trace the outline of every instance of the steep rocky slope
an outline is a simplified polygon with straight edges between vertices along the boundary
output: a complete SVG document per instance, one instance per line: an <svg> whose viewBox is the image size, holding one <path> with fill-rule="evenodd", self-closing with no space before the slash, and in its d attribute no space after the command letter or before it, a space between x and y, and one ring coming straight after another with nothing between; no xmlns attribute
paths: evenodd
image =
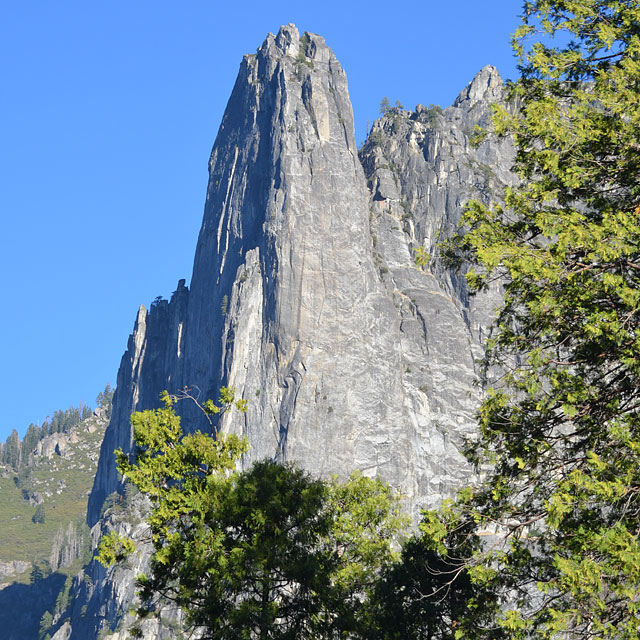
<svg viewBox="0 0 640 640"><path fill-rule="evenodd" d="M9 466L0 467L0 513L2 520L0 535L0 589L20 575L31 570L36 562L47 561L54 572L61 567L68 567L79 555L71 550L79 545L72 540L79 540L86 515L86 501L96 470L98 459L98 448L104 436L107 423L104 410L98 408L95 414L84 420L67 432L54 433L41 439L28 455L29 461L16 470ZM25 582L28 578L28 574L20 576ZM41 518L35 517L38 506Z"/></svg>
<svg viewBox="0 0 640 640"><path fill-rule="evenodd" d="M495 68L485 67L448 109L418 107L414 113L394 108L375 123L358 156L345 72L319 35L299 34L291 24L265 40L256 55L245 56L209 161L209 184L190 288L181 280L171 299L140 309L118 376L113 415L104 442L88 510L95 543L105 528L131 529L126 519L98 521L106 498L119 488L112 450L131 450L130 412L157 406L160 391L189 388L203 399L216 396L220 384L231 386L250 402L247 414L227 416L223 429L248 435L252 448L243 464L265 457L294 461L315 474L346 474L354 468L382 477L401 490L412 513L433 504L471 476L457 448L463 436L473 432L473 416L478 399L475 362L500 290L470 300L463 279L442 266L436 243L456 227L465 201L471 197L487 198L514 180L508 169L513 155L509 142L488 138L476 149L469 142L474 125L488 122L490 103L501 99L502 84ZM72 618L54 637L89 638L122 625L133 593L132 578L144 558L136 558L130 568L107 572L94 564L76 582ZM415 266L412 250L422 246L432 259L424 270ZM186 423L197 427L199 415L184 405ZM163 632L148 627L146 637L171 637L171 625Z"/></svg>
<svg viewBox="0 0 640 640"><path fill-rule="evenodd" d="M66 576L75 574L90 557L90 534L85 522L87 498L96 470L99 449L107 424L106 409L97 409L95 413L64 432L57 432L40 439L32 450L22 450L22 463L17 470L9 465L0 468L0 637L6 640L22 640L26 638L37 638L42 616L49 610L51 621L66 606L60 594L64 589Z"/></svg>

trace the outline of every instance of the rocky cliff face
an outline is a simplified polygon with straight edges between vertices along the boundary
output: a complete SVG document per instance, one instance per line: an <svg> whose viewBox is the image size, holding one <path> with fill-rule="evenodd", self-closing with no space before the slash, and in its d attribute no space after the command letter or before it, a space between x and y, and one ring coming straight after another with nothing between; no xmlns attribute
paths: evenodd
<svg viewBox="0 0 640 640"><path fill-rule="evenodd" d="M220 385L229 385L250 402L246 415L229 414L222 428L247 435L252 448L244 464L266 457L296 462L316 475L345 474L356 468L383 478L402 491L414 516L468 479L470 472L457 449L463 436L472 432L477 399L475 359L500 294L498 290L470 300L463 279L442 266L436 243L455 229L465 201L472 197L486 198L514 181L509 169L513 155L509 142L488 138L476 149L469 142L474 126L489 121L490 103L501 99L502 83L495 68L485 67L448 109L418 107L414 113L393 108L375 124L358 156L345 72L320 36L299 33L291 24L267 38L256 54L245 56L210 158L205 210L189 291L182 280L171 299L140 309L119 373L112 420L105 439L89 508L89 524L97 524L105 498L119 487L112 450L131 450L130 412L157 406L159 393L188 387L203 399L216 396ZM104 623L113 628L126 607L132 591L94 567L93 588L82 596L94 615L93 631ZM415 266L412 251L422 246L431 259L425 270ZM116 608L96 603L110 590L124 593ZM187 424L198 425L198 414L185 409Z"/></svg>
<svg viewBox="0 0 640 640"><path fill-rule="evenodd" d="M127 451L131 451L132 437L129 421L132 412L157 406L159 399L159 389L175 389L170 377L182 364L178 344L186 317L189 291L181 279L170 301L161 300L152 304L149 313L141 305L119 369L110 423L101 446L98 468L88 503L88 521L91 527L98 521L106 497L118 487L119 480L115 464L114 451L119 448Z"/></svg>

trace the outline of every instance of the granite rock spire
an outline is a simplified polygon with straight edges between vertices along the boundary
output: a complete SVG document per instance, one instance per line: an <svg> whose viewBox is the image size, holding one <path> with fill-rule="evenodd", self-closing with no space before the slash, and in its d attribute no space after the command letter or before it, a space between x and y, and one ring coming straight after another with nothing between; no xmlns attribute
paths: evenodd
<svg viewBox="0 0 640 640"><path fill-rule="evenodd" d="M251 447L243 465L265 457L294 462L316 475L345 475L355 469L384 478L403 493L407 508L415 516L470 479L472 473L459 451L463 438L474 432L474 414L478 404L477 359L500 293L499 283L483 296L470 297L463 278L440 262L438 241L455 229L467 199L496 197L515 179L509 170L514 154L510 142L489 136L477 147L469 143L475 126L489 123L490 103L502 100L502 83L495 67L485 67L448 109L418 106L414 112L395 107L378 120L358 153L345 72L322 38L288 25L269 35L255 55L245 55L210 157L205 209L189 289L182 280L170 300L140 308L118 375L113 414L103 446L87 515L97 537L107 524L99 522L106 497L119 488L113 450L133 448L129 414L158 405L160 391L176 392L187 387L203 401L225 384L248 400L248 413L226 415L223 430L248 435ZM90 637L105 619L112 630L127 611L133 576L116 578L93 565L92 588L83 587L81 598L90 616L74 623L71 637ZM183 403L184 424L199 426L199 412ZM425 269L417 268L413 258L418 246L431 258ZM109 592L119 594L117 603L105 608L100 599Z"/></svg>

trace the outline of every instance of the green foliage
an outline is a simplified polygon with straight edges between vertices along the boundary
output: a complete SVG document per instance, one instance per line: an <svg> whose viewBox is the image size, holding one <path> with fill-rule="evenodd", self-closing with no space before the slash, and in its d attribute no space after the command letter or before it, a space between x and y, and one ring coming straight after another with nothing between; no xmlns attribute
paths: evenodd
<svg viewBox="0 0 640 640"><path fill-rule="evenodd" d="M48 561L40 561L42 562L35 563L30 573L29 580L30 584L34 585L51 575L51 567Z"/></svg>
<svg viewBox="0 0 640 640"><path fill-rule="evenodd" d="M381 115L386 115L392 108L388 97L384 96L380 102L379 109Z"/></svg>
<svg viewBox="0 0 640 640"><path fill-rule="evenodd" d="M110 566L116 563L124 560L131 554L135 552L136 547L133 541L126 537L119 535L116 531L111 531L103 536L100 541L100 544L96 558L99 562L105 566Z"/></svg>
<svg viewBox="0 0 640 640"><path fill-rule="evenodd" d="M414 256L414 261L416 265L422 269L425 269L429 264L431 260L431 257L423 246L419 246L412 249Z"/></svg>
<svg viewBox="0 0 640 640"><path fill-rule="evenodd" d="M144 617L168 599L185 609L189 627L204 629L209 638L337 638L362 628L366 614L364 602L382 568L393 562L392 538L407 523L399 512L397 496L382 482L354 474L346 483L317 481L300 470L268 461L258 462L246 471L233 473L239 457L247 450L247 441L233 435L221 436L218 425L212 425L212 437L201 432L185 435L173 407L177 397L164 394L164 408L132 415L137 452L133 461L117 451L118 468L124 477L151 500L152 510L148 520L155 549L149 574L137 577L143 604L138 613ZM113 532L101 540L98 558L106 566L119 561L134 550L133 542ZM219 406L208 400L201 408L211 418L231 409L246 410L246 401L236 400L232 389L222 388Z"/></svg>
<svg viewBox="0 0 640 640"><path fill-rule="evenodd" d="M103 391L99 393L96 399L96 405L101 408L105 409L107 419L110 419L112 410L113 398L115 390L108 382Z"/></svg>
<svg viewBox="0 0 640 640"><path fill-rule="evenodd" d="M43 430L36 426L37 425L30 424L22 442L22 448L23 454L27 461L29 455L36 447L38 443L43 437ZM22 466L24 467L24 461Z"/></svg>
<svg viewBox="0 0 640 640"><path fill-rule="evenodd" d="M471 592L468 577L452 581L448 564L434 552L427 549L423 541L417 538L407 542L403 547L400 561L385 572L377 584L369 607L370 617L368 639L401 640L408 638L445 638L454 640L457 620L466 613L466 602Z"/></svg>
<svg viewBox="0 0 640 640"><path fill-rule="evenodd" d="M422 112L422 116L428 125L433 128L437 125L439 119L443 112L443 108L439 105L429 104Z"/></svg>
<svg viewBox="0 0 640 640"><path fill-rule="evenodd" d="M381 145L385 140L384 132L380 129L376 129L371 131L365 142L365 146L368 143L374 145Z"/></svg>
<svg viewBox="0 0 640 640"><path fill-rule="evenodd" d="M192 510L191 496L201 496L208 488L225 479L224 473L234 470L237 459L249 449L246 440L234 435L223 437L218 432L218 425L210 421L213 438L199 431L184 435L180 425L180 417L176 415L173 406L177 398L165 392L162 397L164 408L134 413L131 419L137 449L134 461L130 462L127 456L121 450L115 451L119 472L151 499L153 510L149 522L152 528L154 542L167 538L176 519ZM220 417L236 403L232 390L223 388L221 392L221 408L209 401L203 406L207 416L216 414Z"/></svg>
<svg viewBox="0 0 640 640"><path fill-rule="evenodd" d="M69 409L56 411L51 419L47 419L41 427L30 423L22 442L19 436L17 430L13 429L4 444L0 443L0 463L12 467L15 472L23 470L33 463L33 451L41 440L51 434L61 432L68 433L83 420L91 416L92 412L88 406L81 404L79 408L70 407ZM106 389L110 389L109 384ZM113 395L113 389L110 394Z"/></svg>
<svg viewBox="0 0 640 640"><path fill-rule="evenodd" d="M469 137L469 141L470 145L474 148L478 148L486 139L489 133L486 129L483 128L476 124L473 129L470 133Z"/></svg>
<svg viewBox="0 0 640 640"><path fill-rule="evenodd" d="M460 523L469 527L470 553L459 553L455 528L448 527L446 513L427 516L432 533L442 524L441 537L432 537L428 546L451 565L450 578L469 580L474 592L468 603L468 614L459 622L460 638L637 638L640 634L640 489L640 183L637 178L640 166L640 8L637 3L599 0L573 1L538 0L525 3L525 18L513 41L521 61L522 78L512 86L512 97L521 108L516 112L497 109L494 119L495 133L514 135L517 151L515 168L523 179L521 186L507 191L505 206L470 203L464 220L469 231L458 244L479 266L467 275L471 288L481 289L497 276L505 279L505 299L486 355L486 371L503 371L499 387L489 389L480 411L481 441L470 446L466 454L479 466L491 469L486 482L474 495L464 494L453 509ZM493 545L478 545L482 533L493 535ZM541 30L544 39L529 45L529 39Z"/></svg>
<svg viewBox="0 0 640 640"><path fill-rule="evenodd" d="M21 443L17 432L14 428L5 442L2 452L3 455L2 460L3 463L12 467L15 471L19 470L21 458Z"/></svg>
<svg viewBox="0 0 640 640"><path fill-rule="evenodd" d="M50 458L43 456L30 456L26 453L36 446L40 439L38 427L30 426L22 443L22 459L19 471L14 475L0 476L0 521L2 525L2 535L0 539L0 558L6 560L17 560L35 563L50 557L57 531L61 528L66 531L70 522L74 525L84 541L89 543L89 533L84 520L86 514L87 494L91 488L96 466L96 454L104 434L104 425L90 417L94 429L88 430L81 427L75 431L77 437L70 441L64 457L55 454ZM43 497L46 516L44 523L33 523L35 507L29 501L37 492ZM1 582L13 581L26 582L30 578L28 573L15 577L5 577ZM80 567L79 559L73 567L68 567L63 571L77 571ZM36 433L37 438L29 443L29 432Z"/></svg>
<svg viewBox="0 0 640 640"><path fill-rule="evenodd" d="M66 410L61 410L55 411L51 419L45 421L41 429L42 437L58 432L68 433L83 420L83 408L70 407Z"/></svg>
<svg viewBox="0 0 640 640"><path fill-rule="evenodd" d="M389 486L378 478L374 479L368 478L357 470L343 484L334 477L329 484L329 506L332 518L331 525L327 540L336 564L331 568L330 577L334 594L333 601L329 604L324 627L328 632L329 620L334 620L332 633L309 637L344 637L350 633L367 638L370 631L370 604L377 584L383 571L388 570L399 557L392 544L409 523L409 519L400 511L398 497Z"/></svg>
<svg viewBox="0 0 640 640"><path fill-rule="evenodd" d="M63 586L57 597L55 605L54 614L58 615L63 614L72 601L71 594L71 589L73 582L72 576L67 576Z"/></svg>
<svg viewBox="0 0 640 640"><path fill-rule="evenodd" d="M310 43L310 37L308 33L304 33L300 38L299 43L299 50L296 58L296 62L299 65L303 64L307 65L310 69L314 68L313 60L309 59L308 54L308 46ZM302 79L299 74L299 79Z"/></svg>
<svg viewBox="0 0 640 640"><path fill-rule="evenodd" d="M103 408L108 405L112 402L115 389L108 383L107 383L104 390L97 395L96 402L97 406Z"/></svg>
<svg viewBox="0 0 640 640"><path fill-rule="evenodd" d="M227 294L225 294L222 299L221 306L221 315L226 316L228 309L228 307L229 299Z"/></svg>
<svg viewBox="0 0 640 640"><path fill-rule="evenodd" d="M44 640L52 626L53 622L53 617L50 611L46 611L43 615L40 622L40 627L38 636L40 640Z"/></svg>
<svg viewBox="0 0 640 640"><path fill-rule="evenodd" d="M212 638L258 637L264 638L306 637L322 613L322 595L329 590L327 570L335 561L331 553L319 543L330 529L330 515L324 508L326 488L321 482L311 480L303 472L268 462L255 464L248 472L234 475L201 516L201 535L182 536L163 563L153 563L153 578L143 582L143 597L150 597L159 590L174 582L178 582L177 601L186 607L191 624L208 628Z"/></svg>
<svg viewBox="0 0 640 640"><path fill-rule="evenodd" d="M40 503L36 507L35 511L32 517L32 522L38 524L44 524L46 518L44 504Z"/></svg>

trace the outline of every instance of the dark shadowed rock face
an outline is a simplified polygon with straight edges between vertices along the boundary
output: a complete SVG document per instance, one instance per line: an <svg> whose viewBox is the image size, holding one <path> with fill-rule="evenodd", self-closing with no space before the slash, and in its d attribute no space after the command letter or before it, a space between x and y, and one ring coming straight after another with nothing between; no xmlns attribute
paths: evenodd
<svg viewBox="0 0 640 640"><path fill-rule="evenodd" d="M89 505L89 523L97 523L105 497L119 487L112 450L131 450L130 412L156 406L161 390L199 389L201 400L216 396L220 385L229 385L250 402L247 415L227 415L223 429L248 435L252 448L244 463L267 457L296 462L313 473L346 475L355 468L383 478L402 491L413 516L470 479L470 471L457 449L463 436L472 433L478 393L474 383L481 342L500 295L498 290L470 300L462 277L442 267L436 243L456 228L465 201L472 197L488 198L514 181L509 169L514 154L509 142L488 138L476 149L468 143L475 124L487 124L492 102L502 99L502 83L494 67L485 67L448 110L418 107L414 113L395 108L375 123L358 157L345 73L320 35L300 34L291 24L267 38L256 54L245 56L211 155L205 211L189 291L182 280L171 299L140 310L120 368L113 411ZM421 245L433 259L425 270L415 267L412 251ZM198 415L186 407L187 424L198 425ZM112 626L122 613L106 617ZM108 593L104 585L91 593Z"/></svg>
<svg viewBox="0 0 640 640"><path fill-rule="evenodd" d="M122 358L118 373L111 420L101 447L99 463L92 491L89 497L87 520L92 527L99 518L105 498L117 488L119 481L115 464L114 451L118 448L130 452L132 445L132 436L129 419L132 412L157 406L160 390L172 387L172 378L182 365L178 344L186 316L189 293L184 280L180 280L177 289L173 294L170 301L163 300L153 303L148 313L142 305L138 311L133 333L129 337L127 349Z"/></svg>

